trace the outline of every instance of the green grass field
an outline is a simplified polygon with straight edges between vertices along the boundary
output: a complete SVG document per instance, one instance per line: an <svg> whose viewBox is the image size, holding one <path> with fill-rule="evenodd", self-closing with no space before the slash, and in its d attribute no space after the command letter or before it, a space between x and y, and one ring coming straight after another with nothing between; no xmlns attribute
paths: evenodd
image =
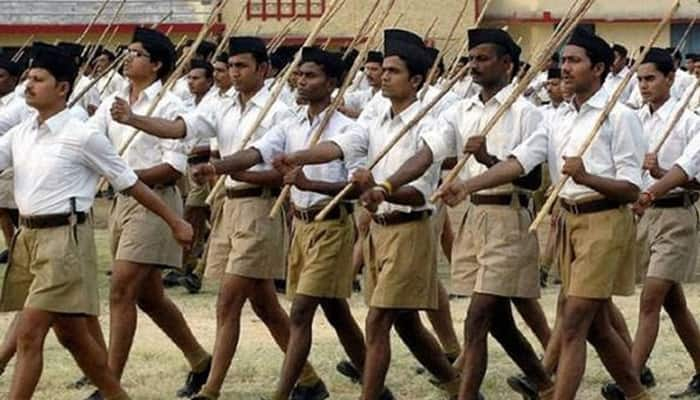
<svg viewBox="0 0 700 400"><path fill-rule="evenodd" d="M171 399L184 381L188 370L186 361L169 339L146 317L141 314L134 346L123 379L124 386L134 399ZM247 305L243 315L241 339L221 399L259 399L259 395L269 393L274 389L283 356L272 340L265 327ZM649 363L660 384L651 392L655 398L662 399L685 386L693 373L693 367L674 331L667 316L663 315L658 344ZM335 372L335 365L344 355L333 331L320 313L315 322L311 361L328 386L333 400L354 400L358 398L360 389ZM75 390L65 388L69 383L80 376L80 372L67 351L62 348L51 333L46 343L43 373L35 399L80 400L87 396L91 389ZM444 398L441 393L430 385L425 375L417 376L414 371L417 363L394 334L392 361L387 383L398 398L407 400ZM214 343L216 286L208 281L202 293L192 296L180 288L167 291L179 306L196 335L207 349L211 349ZM505 379L519 371L496 343L490 341L489 367L482 390L488 399L520 399L506 386ZM578 399L599 399L600 386L609 379L594 351L589 349L588 365ZM632 331L636 328L638 296L615 299L626 317ZM96 231L100 271L106 273L110 265L106 231L102 228ZM100 273L103 329L108 333L108 276ZM453 300L452 307L455 327L460 337L468 300ZM551 287L544 290L541 302L552 324L557 288ZM686 292L691 309L700 309L700 284L686 285ZM367 309L358 294L351 299L354 315L363 324ZM0 379L0 398L6 398L14 362ZM12 315L0 315L0 334L4 333L11 319ZM534 337L518 318L520 325L528 338L535 344ZM281 297L284 308L289 309L289 302ZM443 261L441 271L445 276L447 269ZM543 352L539 345L534 345L538 352Z"/></svg>

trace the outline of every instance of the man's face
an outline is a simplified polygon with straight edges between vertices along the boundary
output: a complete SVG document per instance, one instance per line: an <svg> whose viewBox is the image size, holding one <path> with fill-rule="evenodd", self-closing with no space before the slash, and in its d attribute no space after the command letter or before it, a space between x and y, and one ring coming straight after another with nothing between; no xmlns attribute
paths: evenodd
<svg viewBox="0 0 700 400"><path fill-rule="evenodd" d="M614 51L614 59L613 63L611 67L611 71L616 74L618 73L626 66L627 62L627 58L620 53L616 51Z"/></svg>
<svg viewBox="0 0 700 400"><path fill-rule="evenodd" d="M417 91L420 84L420 77L417 76L411 77L410 73L404 60L397 56L391 56L385 58L383 62L383 70L381 84L383 96L392 99L404 99L414 95Z"/></svg>
<svg viewBox="0 0 700 400"><path fill-rule="evenodd" d="M485 87L491 87L496 85L506 77L510 76L512 69L512 64L507 56L499 56L494 45L488 44L482 44L472 48L469 52L471 71L471 75L475 83Z"/></svg>
<svg viewBox="0 0 700 400"><path fill-rule="evenodd" d="M552 78L547 80L546 85L546 89L549 96L552 101L558 103L563 100L562 89L562 80L559 78Z"/></svg>
<svg viewBox="0 0 700 400"><path fill-rule="evenodd" d="M253 91L261 85L265 78L267 70L267 64L258 64L252 53L243 53L234 55L229 58L229 75L233 85L238 92L247 93Z"/></svg>
<svg viewBox="0 0 700 400"><path fill-rule="evenodd" d="M594 86L596 82L600 83L600 77L603 71L604 67L601 62L593 66L584 48L573 45L567 45L564 49L562 60L563 62L561 67L562 77L566 91L576 94L580 92L587 92Z"/></svg>
<svg viewBox="0 0 700 400"><path fill-rule="evenodd" d="M212 84L212 80L206 76L206 71L202 68L196 68L190 70L187 76L187 80L189 89L191 93L195 96L202 96L206 94L210 89Z"/></svg>
<svg viewBox="0 0 700 400"><path fill-rule="evenodd" d="M67 94L71 84L67 82L58 82L48 70L41 68L33 68L29 70L26 82L25 97L28 105L39 110L54 106L57 102L66 101Z"/></svg>
<svg viewBox="0 0 700 400"><path fill-rule="evenodd" d="M140 42L135 42L130 44L127 50L127 56L124 65L124 73L126 77L138 80L147 78L157 74L158 68L162 67L162 63L152 61L151 56L144 48Z"/></svg>
<svg viewBox="0 0 700 400"><path fill-rule="evenodd" d="M329 79L324 71L322 66L313 62L305 62L299 66L299 71L297 81L298 98L305 104L318 102L330 96L335 87L335 79Z"/></svg>
<svg viewBox="0 0 700 400"><path fill-rule="evenodd" d="M17 83L17 77L12 76L8 71L3 68L0 68L0 97L4 96L13 91Z"/></svg>
<svg viewBox="0 0 700 400"><path fill-rule="evenodd" d="M644 63L638 68L637 75L640 92L645 103L655 103L667 99L670 94L670 90L673 83L674 73L672 72L667 76L657 69L656 64L652 63Z"/></svg>
<svg viewBox="0 0 700 400"><path fill-rule="evenodd" d="M110 61L108 56L103 54L103 55L98 56L95 60L94 65L94 73L99 74L106 69L110 65Z"/></svg>
<svg viewBox="0 0 700 400"><path fill-rule="evenodd" d="M381 86L382 66L380 63L374 62L366 62L364 69L369 83L372 88L378 88Z"/></svg>
<svg viewBox="0 0 700 400"><path fill-rule="evenodd" d="M218 88L224 90L228 90L232 85L230 77L228 71L228 64L221 61L216 61L213 66L214 67L213 76L214 82Z"/></svg>

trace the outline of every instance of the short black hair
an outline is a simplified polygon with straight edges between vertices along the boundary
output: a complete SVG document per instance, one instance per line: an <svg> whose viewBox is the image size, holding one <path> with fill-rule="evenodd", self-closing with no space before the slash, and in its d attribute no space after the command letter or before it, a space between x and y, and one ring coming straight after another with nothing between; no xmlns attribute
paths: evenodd
<svg viewBox="0 0 700 400"><path fill-rule="evenodd" d="M500 58L507 56L510 60L513 65L513 70L512 74L511 79L518 75L518 73L520 70L520 60L518 59L514 60L512 55L510 51L504 46L500 44L496 43L487 43L491 46L496 50L496 55Z"/></svg>
<svg viewBox="0 0 700 400"><path fill-rule="evenodd" d="M604 69L601 75L600 80L601 85L604 83L610 71L611 67L606 61L602 55L598 53L593 52L586 48L584 48L586 54L590 61L591 61L592 67L601 62L604 66Z"/></svg>
<svg viewBox="0 0 700 400"><path fill-rule="evenodd" d="M421 90L427 79L427 71L422 66L416 65L400 55L394 55L403 61L409 73L409 79L416 75L421 76L422 79L417 91Z"/></svg>

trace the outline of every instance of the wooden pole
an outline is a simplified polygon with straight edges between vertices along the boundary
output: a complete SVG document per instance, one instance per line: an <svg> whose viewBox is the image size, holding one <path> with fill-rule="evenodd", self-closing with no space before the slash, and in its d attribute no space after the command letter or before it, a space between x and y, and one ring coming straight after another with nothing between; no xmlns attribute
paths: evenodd
<svg viewBox="0 0 700 400"><path fill-rule="evenodd" d="M291 29L292 26L298 19L297 15L288 21L287 22L278 33L278 34L273 37L268 43L267 47L268 51L272 49L278 42L284 38Z"/></svg>
<svg viewBox="0 0 700 400"><path fill-rule="evenodd" d="M382 0L376 0L360 26L356 34L351 41L346 50L343 56L343 58L347 57L352 48L356 45L362 36L364 35L372 17L376 11L381 1Z"/></svg>
<svg viewBox="0 0 700 400"><path fill-rule="evenodd" d="M159 21L155 23L150 26L150 29L156 29L173 15L173 11L171 9L167 14L162 17Z"/></svg>
<svg viewBox="0 0 700 400"><path fill-rule="evenodd" d="M222 38L221 42L218 45L212 58L212 62L223 52L226 47L228 43L229 39L235 35L242 24L242 17L244 13L245 7L245 3L241 10L236 19L226 31Z"/></svg>
<svg viewBox="0 0 700 400"><path fill-rule="evenodd" d="M107 33L115 23L119 17L123 8L125 4L126 0L121 0L110 21L104 29L100 35L96 43L92 47L91 51L90 51L86 60L85 67L90 62L96 53L99 47L103 42L105 38Z"/></svg>
<svg viewBox="0 0 700 400"><path fill-rule="evenodd" d="M687 109L688 105L693 97L697 90L700 85L700 80L696 80L689 94L683 101L680 106L676 111L674 115L666 129L663 134L661 139L654 149L652 154L658 154L661 148L666 141L670 135L685 111L692 112Z"/></svg>
<svg viewBox="0 0 700 400"><path fill-rule="evenodd" d="M318 127L312 136L309 141L309 147L315 145L319 141L321 136L338 108L343 102L343 96L352 83L355 75L359 70L369 50L371 39L376 36L386 17L388 11L381 20L375 23L369 36L359 54L355 60L350 70L347 74L336 96L327 108L323 118ZM276 216L291 190L292 185L285 185L273 206L269 215L272 218Z"/></svg>
<svg viewBox="0 0 700 400"><path fill-rule="evenodd" d="M30 43L31 43L35 36L34 34L31 34L25 41L17 52L13 56L11 60L11 61L16 62L20 60L23 55L25 50Z"/></svg>
<svg viewBox="0 0 700 400"><path fill-rule="evenodd" d="M538 57L533 66L518 83L509 96L501 105L496 112L488 121L479 134L482 136L488 135L500 119L527 88L530 83L535 77L549 59L555 50L560 46L577 24L583 17L595 0L584 0L580 4L574 17L564 24L560 24L552 35L550 39L546 44L544 51L537 51ZM442 185L433 195L430 200L433 202L437 201L445 187L453 181L464 167L471 154L466 154L448 174L443 181Z"/></svg>
<svg viewBox="0 0 700 400"><path fill-rule="evenodd" d="M696 21L696 17L695 15L684 32L678 44L675 48L672 54L672 57L676 55L679 51L681 51L685 44L689 35L693 28Z"/></svg>
<svg viewBox="0 0 700 400"><path fill-rule="evenodd" d="M99 92L101 98L104 94L107 88L118 72L118 71L126 60L126 57L125 57L121 59L121 60L115 68L113 68L112 72L109 77L103 88ZM128 53L123 53L124 57Z"/></svg>
<svg viewBox="0 0 700 400"><path fill-rule="evenodd" d="M438 17L434 17L431 23L427 29L426 32L423 37L425 39L423 40L428 40L434 28L438 21Z"/></svg>
<svg viewBox="0 0 700 400"><path fill-rule="evenodd" d="M675 0L672 6L664 18L660 21L655 30L652 34L646 46L636 60L635 63L623 80L617 87L615 91L609 99L606 105L588 136L577 152L577 157L582 157L590 146L593 141L623 92L628 83L636 73L639 66L651 48L659 37L663 28L670 23L672 16L680 6L680 0ZM563 176L559 181L529 228L530 232L536 230L539 225L551 209L559 194L568 180L570 176Z"/></svg>
<svg viewBox="0 0 700 400"><path fill-rule="evenodd" d="M127 53L123 53L123 54L117 57L110 65L87 84L81 91L77 93L75 97L68 103L67 108L72 108L101 78L107 75L110 71L114 70L116 71L117 66L121 64L126 57Z"/></svg>
<svg viewBox="0 0 700 400"><path fill-rule="evenodd" d="M98 10L84 30L78 38L75 43L80 44L82 43L89 31L97 20L102 14L107 4L111 0L104 0Z"/></svg>
<svg viewBox="0 0 700 400"><path fill-rule="evenodd" d="M368 168L370 170L375 167L378 163L396 144L403 137L424 117L429 113L432 109L452 88L461 77L467 70L467 66L464 66L441 90L437 96L428 103L406 124L376 156ZM317 216L314 220L319 221L324 220L327 215L353 188L353 182L346 185L341 192L336 195Z"/></svg>
<svg viewBox="0 0 700 400"><path fill-rule="evenodd" d="M255 121L247 131L240 144L239 150L243 150L254 134L277 99L287 81L292 73L301 62L301 48L300 48L293 61L288 67L283 77L274 85L265 105L257 116ZM338 3L337 0L333 0L330 7L324 13L318 21L314 28L306 39L302 47L307 47L313 45L322 27L326 24L328 19L334 14L333 12ZM211 204L223 186L225 181L225 176L220 176L217 181L206 200L207 204Z"/></svg>
<svg viewBox="0 0 700 400"><path fill-rule="evenodd" d="M467 35L460 49L456 55L448 71L447 76L452 76L457 68L459 58L467 51L469 43L468 39L468 35ZM478 17L473 26L475 28L479 27L492 0L487 0L484 4Z"/></svg>
<svg viewBox="0 0 700 400"><path fill-rule="evenodd" d="M106 47L113 48L114 42L113 44L116 35L119 30L120 30L120 26L118 25L116 25L112 31L112 32L109 37L106 41Z"/></svg>

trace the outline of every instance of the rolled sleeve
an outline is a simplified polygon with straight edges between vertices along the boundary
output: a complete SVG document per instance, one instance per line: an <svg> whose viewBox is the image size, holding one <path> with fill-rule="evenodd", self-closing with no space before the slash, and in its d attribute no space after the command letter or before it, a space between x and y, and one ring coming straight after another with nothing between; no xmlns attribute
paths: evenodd
<svg viewBox="0 0 700 400"><path fill-rule="evenodd" d="M217 136L216 115L209 107L200 107L196 109L188 112L180 112L176 117L181 119L185 123L186 129L186 136L188 139L193 138L213 138Z"/></svg>
<svg viewBox="0 0 700 400"><path fill-rule="evenodd" d="M639 188L643 187L642 180L642 169L645 147L642 135L643 129L641 122L637 116L632 111L625 108L620 115L617 127L613 132L612 147L613 160L615 165L616 179L626 181L633 184Z"/></svg>
<svg viewBox="0 0 700 400"><path fill-rule="evenodd" d="M327 140L336 144L341 150L346 165L355 165L355 169L365 164L368 152L369 136L369 131L364 127L357 125L357 127ZM348 172L352 169L348 167Z"/></svg>
<svg viewBox="0 0 700 400"><path fill-rule="evenodd" d="M700 174L700 135L696 135L690 142L679 158L675 163L680 168L685 172L688 177L697 179Z"/></svg>
<svg viewBox="0 0 700 400"><path fill-rule="evenodd" d="M458 156L457 136L459 132L457 128L457 123L459 103L451 107L437 120L437 124L434 124L432 129L426 129L421 132L421 137L425 145L431 150L434 162L441 162L448 158Z"/></svg>
<svg viewBox="0 0 700 400"><path fill-rule="evenodd" d="M275 126L249 147L257 149L261 156L264 163L271 165L274 158L281 153L285 152L286 148L286 136L285 127L281 126Z"/></svg>
<svg viewBox="0 0 700 400"><path fill-rule="evenodd" d="M527 175L536 167L547 160L548 156L548 142L549 138L548 127L544 122L540 127L523 142L510 153L510 156L514 157L521 165L524 171L523 175Z"/></svg>
<svg viewBox="0 0 700 400"><path fill-rule="evenodd" d="M183 151L175 149L169 149L163 151L162 162L167 164L171 166L180 173L185 174L187 167L187 156Z"/></svg>

